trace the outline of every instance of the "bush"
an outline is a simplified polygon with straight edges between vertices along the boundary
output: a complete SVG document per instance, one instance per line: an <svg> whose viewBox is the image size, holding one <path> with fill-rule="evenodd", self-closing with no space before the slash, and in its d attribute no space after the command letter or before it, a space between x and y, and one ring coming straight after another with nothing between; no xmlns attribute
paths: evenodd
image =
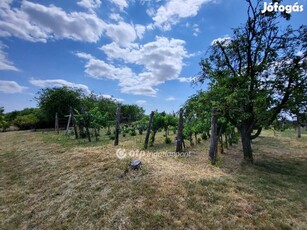
<svg viewBox="0 0 307 230"><path fill-rule="evenodd" d="M19 116L18 115L14 121L14 125L23 130L28 129L36 128L35 127L35 126L39 121L37 117L33 114L29 114L27 115Z"/></svg>
<svg viewBox="0 0 307 230"><path fill-rule="evenodd" d="M136 136L136 132L135 129L131 129L130 134L132 136Z"/></svg>
<svg viewBox="0 0 307 230"><path fill-rule="evenodd" d="M238 144L239 138L239 136L240 138L239 133L235 133L233 137L233 138L230 139L230 143L233 144Z"/></svg>
<svg viewBox="0 0 307 230"><path fill-rule="evenodd" d="M167 144L171 144L172 141L171 140L169 137L166 137L164 141L166 145Z"/></svg>
<svg viewBox="0 0 307 230"><path fill-rule="evenodd" d="M106 134L107 135L111 135L111 131L109 129Z"/></svg>
<svg viewBox="0 0 307 230"><path fill-rule="evenodd" d="M208 138L206 133L202 133L201 137L203 140L207 140Z"/></svg>
<svg viewBox="0 0 307 230"><path fill-rule="evenodd" d="M115 140L115 135L114 134L110 134L109 136L110 140Z"/></svg>

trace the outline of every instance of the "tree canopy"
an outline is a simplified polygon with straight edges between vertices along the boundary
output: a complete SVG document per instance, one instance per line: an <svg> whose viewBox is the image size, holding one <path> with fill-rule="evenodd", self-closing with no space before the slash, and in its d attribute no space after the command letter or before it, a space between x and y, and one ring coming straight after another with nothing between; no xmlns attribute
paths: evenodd
<svg viewBox="0 0 307 230"><path fill-rule="evenodd" d="M283 28L279 23L281 18L288 20L290 16L274 12L261 13L261 1L259 0L253 5L251 0L247 0L248 7L247 12L248 17L246 23L234 29L231 37L222 39L215 40L208 51L208 56L200 62L202 71L196 82L202 82L206 79L210 79L210 93L216 107L225 118L238 128L240 132L243 147L244 159L249 162L253 161L251 145L251 139L254 137L252 133L254 129L258 129L258 135L262 128L272 123L283 109L295 105L299 104L306 94L306 86L307 82L306 67L307 27L304 26L294 29L290 26Z"/></svg>

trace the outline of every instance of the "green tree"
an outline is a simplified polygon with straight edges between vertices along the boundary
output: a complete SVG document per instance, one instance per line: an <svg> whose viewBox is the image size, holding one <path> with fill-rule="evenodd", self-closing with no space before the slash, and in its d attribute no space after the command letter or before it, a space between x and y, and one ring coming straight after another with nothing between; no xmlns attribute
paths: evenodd
<svg viewBox="0 0 307 230"><path fill-rule="evenodd" d="M26 114L28 115L23 115L17 116L13 123L16 126L22 130L29 129L36 129L36 126L39 121L38 117L34 114Z"/></svg>
<svg viewBox="0 0 307 230"><path fill-rule="evenodd" d="M59 118L62 118L62 124L64 124L68 121L65 119L63 119L66 114L67 116L70 112L70 106L75 109L80 109L82 94L81 90L65 87L55 87L53 88L49 88L41 89L38 94L36 98L38 105L48 121L50 125L53 125L55 120L55 113L58 113Z"/></svg>
<svg viewBox="0 0 307 230"><path fill-rule="evenodd" d="M251 140L260 134L262 127L267 126L274 121L283 108L288 107L290 102L289 98L296 90L300 90L300 84L306 83L307 77L303 70L307 54L306 50L307 32L306 26L302 26L298 29L294 29L289 26L285 28L281 28L280 23L280 18L285 16L288 20L290 15L281 15L276 12L261 14L261 5L262 1L258 0L254 6L250 0L247 0L248 6L247 12L248 18L245 24L233 30L232 38L214 41L208 52L209 56L201 62L202 73L197 82L204 82L205 79L210 79L210 90L219 96L216 102L220 111L233 125L237 127L240 133L243 148L244 160L248 162L253 162L253 157L251 145ZM257 135L252 135L253 129L257 129ZM296 55L301 52L304 55Z"/></svg>
<svg viewBox="0 0 307 230"><path fill-rule="evenodd" d="M2 107L0 107L0 128L1 128L3 132L8 128L9 128L10 125L8 124L10 124L7 120L4 114L4 108Z"/></svg>
<svg viewBox="0 0 307 230"><path fill-rule="evenodd" d="M141 120L144 115L144 110L143 108L136 105L121 105L121 122L124 123L129 124L136 121Z"/></svg>
<svg viewBox="0 0 307 230"><path fill-rule="evenodd" d="M152 126L151 129L152 127L152 132L150 142L150 146L154 146L153 145L155 141L155 139L156 133L157 133L159 129L161 129L165 127L165 123L164 116L162 116L166 113L162 114L164 113L155 113L153 120Z"/></svg>

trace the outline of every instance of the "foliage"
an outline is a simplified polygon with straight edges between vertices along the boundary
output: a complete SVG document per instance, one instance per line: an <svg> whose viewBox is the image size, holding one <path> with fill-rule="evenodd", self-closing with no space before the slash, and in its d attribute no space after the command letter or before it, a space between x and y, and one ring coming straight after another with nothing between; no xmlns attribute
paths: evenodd
<svg viewBox="0 0 307 230"><path fill-rule="evenodd" d="M14 121L13 124L22 130L29 129L37 128L36 127L36 125L39 121L38 117L33 114L27 114L29 115L25 115L17 116Z"/></svg>
<svg viewBox="0 0 307 230"><path fill-rule="evenodd" d="M121 123L131 124L129 123L131 123L142 119L144 115L144 110L143 108L136 105L122 105L121 108L121 119L120 117Z"/></svg>
<svg viewBox="0 0 307 230"><path fill-rule="evenodd" d="M165 137L164 142L166 144L171 144L172 142L171 138L167 137Z"/></svg>
<svg viewBox="0 0 307 230"><path fill-rule="evenodd" d="M232 38L217 41L213 43L208 52L208 57L201 61L202 72L197 82L203 82L208 78L210 81L210 93L213 100L212 102L225 118L240 130L243 147L244 159L252 163L253 159L250 140L254 137L252 134L253 129L258 129L257 135L259 135L262 128L271 124L276 118L283 108L299 103L306 88L307 77L306 72L306 55L307 27L302 25L299 29L294 29L289 26L283 30L279 24L280 18L285 16L275 12L261 14L261 1L260 0L254 5L248 0L248 18L245 24L233 30ZM293 100L291 97L295 97L298 101Z"/></svg>
<svg viewBox="0 0 307 230"><path fill-rule="evenodd" d="M45 88L40 90L37 95L36 99L40 108L47 119L51 127L54 123L55 119L55 113L58 113L60 123L64 124L68 121L63 118L70 113L70 107L76 109L80 108L82 94L81 90L65 87L55 87L53 88Z"/></svg>
<svg viewBox="0 0 307 230"><path fill-rule="evenodd" d="M153 118L152 129L152 133L150 141L150 146L153 146L155 140L155 136L158 131L163 129L165 132L165 137L167 137L167 135L169 127L176 127L178 124L178 119L175 115L171 114L166 114L165 112L161 112L161 113L156 112Z"/></svg>
<svg viewBox="0 0 307 230"><path fill-rule="evenodd" d="M136 136L136 130L133 126L130 130L130 135L132 136Z"/></svg>
<svg viewBox="0 0 307 230"><path fill-rule="evenodd" d="M9 128L10 125L6 118L4 114L4 108L2 107L0 107L0 129L1 127L2 131L4 131L8 128Z"/></svg>
<svg viewBox="0 0 307 230"><path fill-rule="evenodd" d="M38 120L35 125L36 128L44 128L49 127L49 125L47 119L45 115L40 108L26 108L20 111L13 111L5 114L5 117L9 124L13 124L17 117L19 117L27 115L31 115L35 116ZM29 124L28 128L31 128ZM26 128L25 126L24 129ZM19 119L20 121L20 118Z"/></svg>

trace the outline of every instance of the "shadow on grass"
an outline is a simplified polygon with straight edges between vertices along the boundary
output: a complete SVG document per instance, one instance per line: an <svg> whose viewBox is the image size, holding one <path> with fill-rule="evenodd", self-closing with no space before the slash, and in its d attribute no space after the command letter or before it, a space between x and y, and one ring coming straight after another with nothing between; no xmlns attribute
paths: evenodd
<svg viewBox="0 0 307 230"><path fill-rule="evenodd" d="M296 159L288 159L286 160L282 159L278 159L270 157L266 157L266 159L260 159L255 162L253 167L257 170L265 173L274 174L279 174L285 176L287 179L292 180L298 180L305 184L307 184L307 170L306 172L307 164L307 160L305 159L298 160Z"/></svg>

